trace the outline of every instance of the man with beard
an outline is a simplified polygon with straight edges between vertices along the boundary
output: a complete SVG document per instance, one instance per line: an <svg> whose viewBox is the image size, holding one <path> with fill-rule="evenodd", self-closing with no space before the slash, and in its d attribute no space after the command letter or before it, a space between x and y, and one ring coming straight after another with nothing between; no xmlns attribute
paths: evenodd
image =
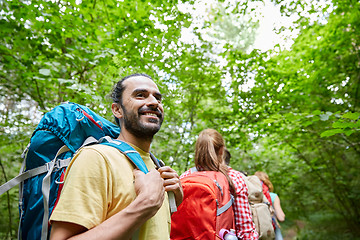
<svg viewBox="0 0 360 240"><path fill-rule="evenodd" d="M126 142L139 152L149 170L147 174L135 169L131 162L115 148L99 144L86 147L80 150L68 168L63 189L57 205L50 219L52 226L51 239L139 239L168 240L170 235L170 217L169 204L165 192L170 191L174 192L177 206L182 202L183 194L178 175L174 170L167 166L160 168L156 170L149 153L153 137L159 130L163 121L163 114L162 97L157 86L149 76L142 74L134 74L126 77L117 83L112 95L113 100L112 109L114 115L121 128L121 132L118 139Z"/></svg>

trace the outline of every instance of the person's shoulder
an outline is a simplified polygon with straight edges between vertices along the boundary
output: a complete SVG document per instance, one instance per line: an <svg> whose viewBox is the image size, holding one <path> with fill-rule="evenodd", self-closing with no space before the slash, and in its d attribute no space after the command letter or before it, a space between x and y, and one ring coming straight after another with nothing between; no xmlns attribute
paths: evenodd
<svg viewBox="0 0 360 240"><path fill-rule="evenodd" d="M78 151L95 151L100 153L115 152L119 152L119 150L114 147L102 144L95 144L87 146L83 147L81 150Z"/></svg>
<svg viewBox="0 0 360 240"><path fill-rule="evenodd" d="M179 178L181 179L191 174L190 168L189 170L188 170L181 174Z"/></svg>
<svg viewBox="0 0 360 240"><path fill-rule="evenodd" d="M241 172L233 169L231 168L229 168L228 173L229 177L233 180L234 183L240 186L242 186L246 185L246 179L245 175Z"/></svg>
<svg viewBox="0 0 360 240"><path fill-rule="evenodd" d="M245 180L245 176L242 172L235 170L230 167L229 166L228 171L229 176L235 176L237 177Z"/></svg>
<svg viewBox="0 0 360 240"><path fill-rule="evenodd" d="M270 196L274 197L278 196L276 193L272 192L270 192Z"/></svg>
<svg viewBox="0 0 360 240"><path fill-rule="evenodd" d="M76 162L76 165L81 165L83 168L91 165L92 167L97 168L106 168L110 171L118 171L120 168L122 172L123 171L132 170L133 165L132 164L125 155L116 148L111 146L100 144L96 144L84 147L74 156L71 162Z"/></svg>
<svg viewBox="0 0 360 240"><path fill-rule="evenodd" d="M74 156L77 158L87 157L96 158L111 159L115 158L116 159L122 156L126 158L124 154L114 147L112 147L107 145L99 144L95 144L87 146L86 146L78 150L77 154Z"/></svg>

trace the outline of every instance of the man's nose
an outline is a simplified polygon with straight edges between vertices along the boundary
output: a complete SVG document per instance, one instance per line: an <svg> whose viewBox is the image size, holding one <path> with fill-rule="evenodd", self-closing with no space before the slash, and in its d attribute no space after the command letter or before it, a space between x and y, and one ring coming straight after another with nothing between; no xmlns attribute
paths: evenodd
<svg viewBox="0 0 360 240"><path fill-rule="evenodd" d="M147 105L152 106L157 106L159 105L159 101L158 100L155 96L150 94L147 100Z"/></svg>

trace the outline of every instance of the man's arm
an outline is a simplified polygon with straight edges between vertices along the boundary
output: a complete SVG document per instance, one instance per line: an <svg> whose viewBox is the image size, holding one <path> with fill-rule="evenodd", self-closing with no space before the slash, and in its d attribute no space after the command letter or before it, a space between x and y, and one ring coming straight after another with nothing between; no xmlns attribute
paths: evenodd
<svg viewBox="0 0 360 240"><path fill-rule="evenodd" d="M164 198L164 181L159 172L151 169L149 173L145 174L138 170L134 170L135 183L135 189L137 196L134 201L121 211L103 222L99 225L91 229L87 229L77 224L58 221L53 221L50 240L77 239L125 239L129 239L137 229L153 216L154 216L162 205Z"/></svg>

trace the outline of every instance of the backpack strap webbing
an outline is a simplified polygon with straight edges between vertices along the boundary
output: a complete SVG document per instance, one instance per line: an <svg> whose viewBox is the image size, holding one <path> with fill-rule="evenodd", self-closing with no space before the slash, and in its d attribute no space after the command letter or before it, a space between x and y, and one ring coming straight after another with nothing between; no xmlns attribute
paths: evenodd
<svg viewBox="0 0 360 240"><path fill-rule="evenodd" d="M48 232L49 222L48 223L49 217L49 199L50 191L51 179L51 175L55 168L56 167L57 157L66 152L70 150L66 145L63 145L58 151L55 156L54 160L46 164L47 168L47 173L43 179L42 186L42 190L44 206L44 211L42 229L41 240L47 240L48 236Z"/></svg>
<svg viewBox="0 0 360 240"><path fill-rule="evenodd" d="M234 202L234 198L232 194L230 194L230 199L225 205L220 208L217 209L217 216L221 215L223 213L232 206Z"/></svg>
<svg viewBox="0 0 360 240"><path fill-rule="evenodd" d="M174 192L170 191L168 193L169 204L171 213L173 213L177 211L177 207L175 197ZM150 156L157 167L158 168L165 166L165 164L162 160L158 159L150 152Z"/></svg>
<svg viewBox="0 0 360 240"><path fill-rule="evenodd" d="M0 186L0 195L1 195L12 188L31 177L39 175L48 171L51 164L54 164L54 162L48 162L48 163L38 167L21 173L17 176ZM71 159L69 157L68 159L58 160L55 165L57 165L54 167L60 168L64 167L68 165Z"/></svg>
<svg viewBox="0 0 360 240"><path fill-rule="evenodd" d="M158 159L150 152L150 156L154 163L157 167L158 168L165 166L165 164L162 160Z"/></svg>

